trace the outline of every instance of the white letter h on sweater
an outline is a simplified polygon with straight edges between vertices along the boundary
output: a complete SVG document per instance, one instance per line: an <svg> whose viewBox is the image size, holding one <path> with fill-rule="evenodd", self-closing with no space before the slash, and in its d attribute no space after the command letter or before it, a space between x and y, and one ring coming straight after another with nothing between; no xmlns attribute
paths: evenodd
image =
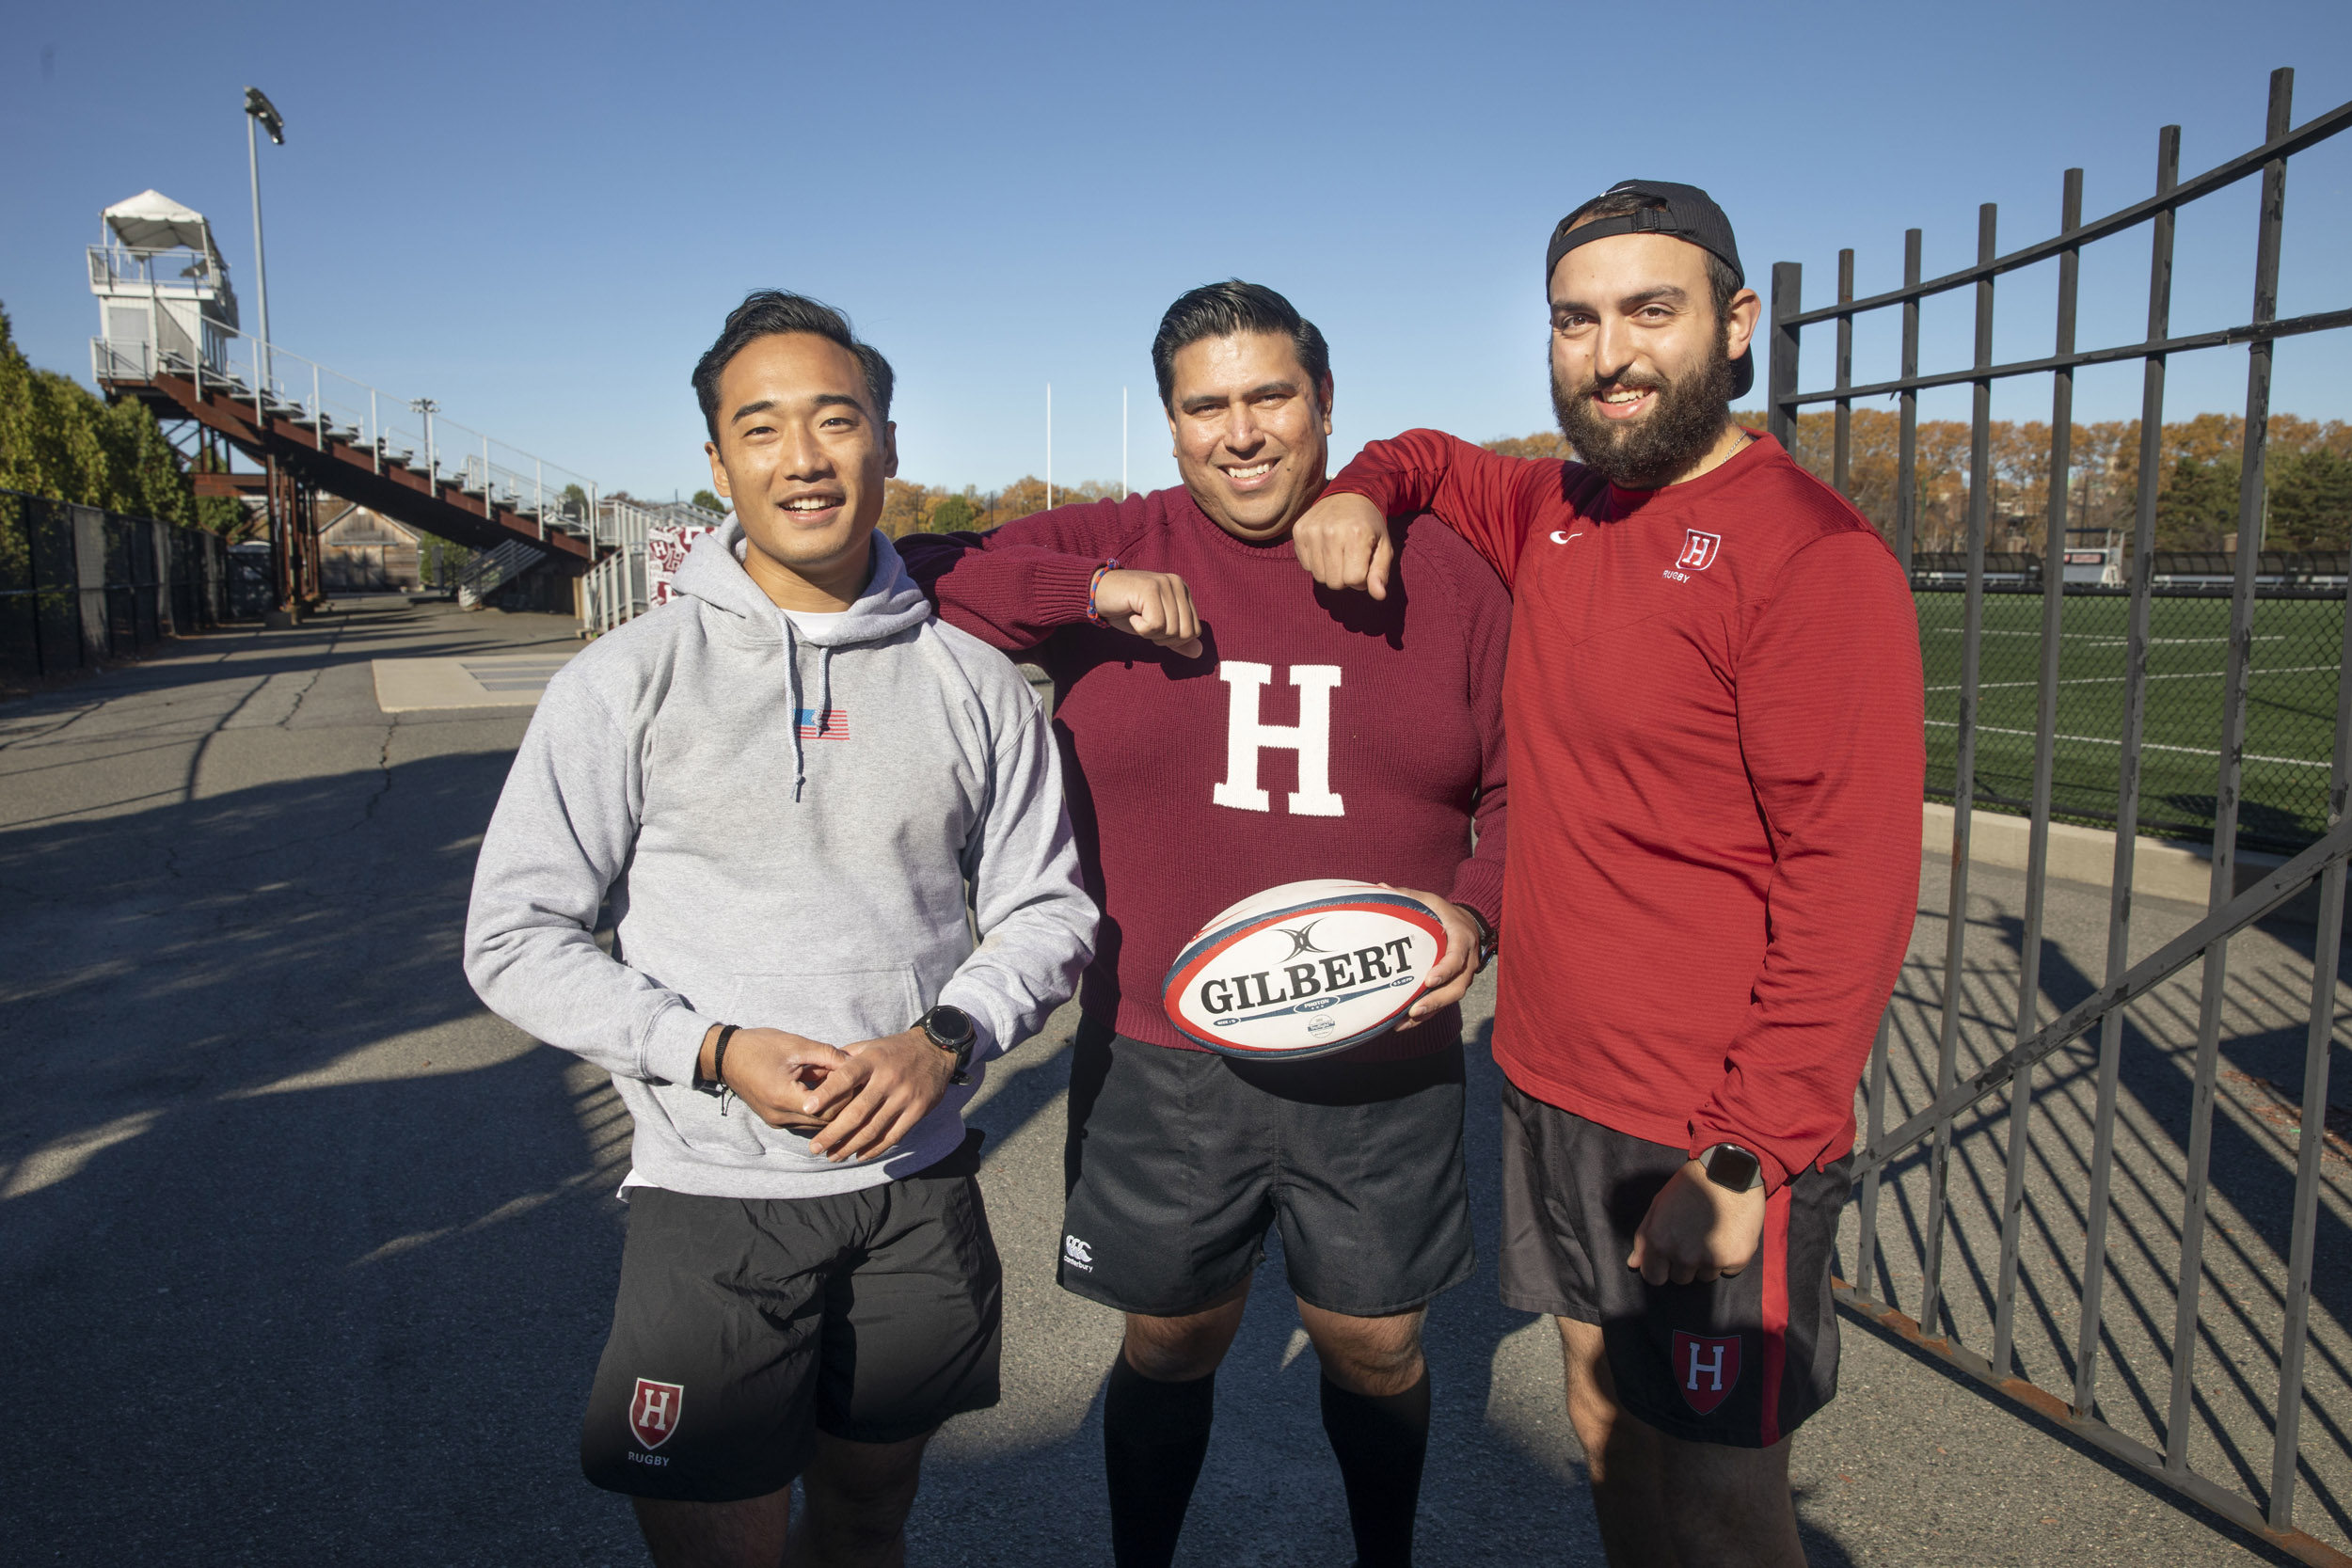
<svg viewBox="0 0 2352 1568"><path fill-rule="evenodd" d="M1259 751L1263 748L1291 749L1298 753L1297 789L1287 797L1288 811L1295 816L1343 816L1343 799L1330 790L1328 778L1330 692L1341 685L1342 669L1335 665L1295 665L1289 667L1289 683L1298 690L1299 721L1296 726L1265 725L1259 719L1262 689L1272 681L1272 666L1261 663L1221 660L1218 674L1230 687L1227 777L1213 788L1214 802L1232 809L1270 812L1270 797L1258 784Z"/></svg>

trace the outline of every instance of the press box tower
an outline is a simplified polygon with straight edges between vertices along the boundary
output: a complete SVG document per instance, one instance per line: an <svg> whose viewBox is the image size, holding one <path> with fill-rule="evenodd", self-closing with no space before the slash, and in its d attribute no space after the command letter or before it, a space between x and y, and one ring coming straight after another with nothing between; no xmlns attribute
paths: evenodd
<svg viewBox="0 0 2352 1568"><path fill-rule="evenodd" d="M92 343L93 377L101 382L150 380L158 373L193 374L200 362L205 376L227 374L229 339L238 328L238 309L226 266L203 215L151 189L103 210L102 243L88 248L90 288L99 300L101 331Z"/></svg>

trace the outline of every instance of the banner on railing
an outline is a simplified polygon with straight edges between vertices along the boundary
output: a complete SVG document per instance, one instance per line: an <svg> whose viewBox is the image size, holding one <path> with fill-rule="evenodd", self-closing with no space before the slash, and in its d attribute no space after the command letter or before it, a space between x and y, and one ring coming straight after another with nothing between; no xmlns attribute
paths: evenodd
<svg viewBox="0 0 2352 1568"><path fill-rule="evenodd" d="M649 606L658 607L669 601L673 594L672 584L695 539L714 531L707 527L679 524L657 526L648 531L646 551Z"/></svg>

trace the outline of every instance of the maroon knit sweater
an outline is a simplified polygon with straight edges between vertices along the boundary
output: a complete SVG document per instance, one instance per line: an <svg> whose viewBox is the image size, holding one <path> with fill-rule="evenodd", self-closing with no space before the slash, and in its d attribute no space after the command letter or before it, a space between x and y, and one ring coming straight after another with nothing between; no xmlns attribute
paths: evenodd
<svg viewBox="0 0 2352 1568"><path fill-rule="evenodd" d="M1080 989L1083 1011L1135 1039L1194 1050L1163 1013L1162 982L1182 944L1224 907L1270 886L1306 878L1352 877L1441 894L1501 928L1505 804L1502 676L1511 607L1502 584L1471 546L1442 526L1405 531L1396 579L1386 601L1319 592L1288 544L1247 545L1217 528L1181 487L1030 515L983 535L911 535L895 542L909 570L950 623L1041 666L1053 678L1068 800L1089 888L1104 910L1096 958ZM1093 570L1114 558L1122 567L1176 573L1188 582L1204 622L1204 653L1191 660L1086 620ZM1445 1048L1460 1037L1459 1009L1445 1010L1412 1030L1377 1037L1350 1053L1359 1061L1407 1057Z"/></svg>

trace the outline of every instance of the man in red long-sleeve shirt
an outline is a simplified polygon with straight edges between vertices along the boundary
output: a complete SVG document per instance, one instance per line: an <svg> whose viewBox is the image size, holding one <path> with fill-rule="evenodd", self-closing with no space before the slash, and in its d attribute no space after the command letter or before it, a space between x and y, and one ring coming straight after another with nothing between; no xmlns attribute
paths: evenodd
<svg viewBox="0 0 2352 1568"><path fill-rule="evenodd" d="M1152 351L1183 484L1164 491L1030 515L980 537L909 535L897 544L947 621L1041 665L1054 679L1065 784L1088 887L1104 911L1073 1064L1061 1284L1127 1314L1124 1345L1104 1389L1104 1432L1116 1561L1123 1568L1168 1564L1207 1447L1215 1371L1234 1337L1267 1230L1279 1226L1291 1289L1322 1368L1321 1400L1362 1568L1408 1564L1431 1401L1419 1334L1425 1303L1472 1270L1461 1131L1464 1071L1457 1003L1501 920L1505 796L1501 696L1510 603L1472 547L1440 527L1410 532L1397 560L1407 589L1380 602L1321 593L1295 566L1289 529L1324 487L1332 385L1322 335L1274 291L1236 280L1191 291L1166 312ZM1162 981L1184 942L1222 908L1275 884L1345 876L1421 889L1448 927L1448 958L1414 1006L1418 1022L1328 1059L1242 1063L1195 1048L1162 1011Z"/></svg>
<svg viewBox="0 0 2352 1568"><path fill-rule="evenodd" d="M1423 430L1367 447L1295 529L1299 560L1324 586L1385 591L1391 515L1429 509L1485 554L1511 585L1517 611L1504 697L1517 793L1494 1052L1505 1073L1503 1297L1560 1321L1572 1420L1586 1449L1604 1540L1613 1564L1802 1564L1787 1474L1788 1433L1834 1394L1837 1338L1828 1276L1853 1135L1852 1095L1915 920L1923 760L1921 676L1913 601L1895 560L1868 523L1765 437L1733 424L1728 402L1747 389L1758 299L1742 283L1729 223L1706 194L1687 185L1629 181L1562 220L1547 256L1554 408L1581 462L1518 461Z"/></svg>

